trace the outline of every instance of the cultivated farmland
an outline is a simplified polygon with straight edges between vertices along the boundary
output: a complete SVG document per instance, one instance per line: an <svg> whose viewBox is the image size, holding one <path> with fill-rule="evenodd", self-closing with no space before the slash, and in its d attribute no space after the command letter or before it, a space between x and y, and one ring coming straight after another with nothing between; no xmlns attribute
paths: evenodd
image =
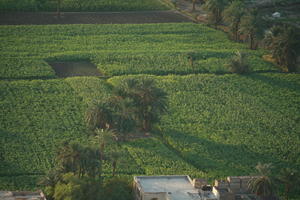
<svg viewBox="0 0 300 200"><path fill-rule="evenodd" d="M89 104L96 99L103 101L111 94L110 85L128 77L150 77L156 80L157 85L165 90L168 95L169 109L150 137L124 142L109 148L118 148L125 152L126 157L123 158L117 171L118 175L131 178L138 174L156 175L163 174L188 174L194 177L205 177L210 179L232 175L243 175L252 173L257 162L272 162L276 167L287 166L299 168L300 160L299 114L300 110L300 75L279 73L275 66L262 60L263 50L249 51L244 44L230 42L225 34L202 25L189 23L174 24L118 25L73 25L33 26L0 26L1 59L0 64L0 121L1 125L0 136L0 157L2 161L0 167L0 189L32 189L37 188L36 180L53 166L55 151L63 140L78 141L83 144L88 142L87 129L84 119L84 114ZM48 63L55 61L89 61L96 65L102 74L110 76L106 81L95 77L78 77L62 79L58 78ZM224 65L237 50L247 53L252 73L244 76L229 73ZM110 176L111 171L110 163L106 163L104 169L105 176ZM192 65L189 57L193 58Z"/></svg>
<svg viewBox="0 0 300 200"><path fill-rule="evenodd" d="M226 34L200 24L184 23L179 24L158 24L136 25L60 25L38 26L0 26L0 40L2 48L0 66L1 64L0 78L4 79L27 78L37 77L44 78L52 78L56 75L49 65L47 66L46 61L72 61L89 60L95 64L102 73L108 76L114 75L137 74L153 74L157 75L176 74L207 73L227 73L228 71L224 66L233 54L238 50L248 53L248 57L250 65L252 71L278 71L273 65L262 60L263 51L251 51L247 49L246 45L232 42L228 40ZM190 56L193 60L193 64L190 64Z"/></svg>

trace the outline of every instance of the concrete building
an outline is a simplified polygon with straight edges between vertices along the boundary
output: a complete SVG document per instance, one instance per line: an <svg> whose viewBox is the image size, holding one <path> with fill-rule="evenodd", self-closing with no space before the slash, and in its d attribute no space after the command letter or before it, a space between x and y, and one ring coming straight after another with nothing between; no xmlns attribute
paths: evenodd
<svg viewBox="0 0 300 200"><path fill-rule="evenodd" d="M224 180L215 180L214 188L214 192L219 200L257 200L258 198L257 196L250 191L248 185L249 185L249 181L254 178L256 178L259 176L231 176Z"/></svg>
<svg viewBox="0 0 300 200"><path fill-rule="evenodd" d="M214 186L209 186L205 179L195 179L191 180L189 176L184 175L180 176L140 176L134 177L135 200L258 200L259 198L249 190L249 183L253 178L257 178L260 176L231 176L224 180L215 180Z"/></svg>
<svg viewBox="0 0 300 200"><path fill-rule="evenodd" d="M211 186L199 188L205 184L200 179L192 181L189 176L182 175L180 176L138 176L134 177L135 200L218 200L211 190L212 188Z"/></svg>
<svg viewBox="0 0 300 200"><path fill-rule="evenodd" d="M46 198L42 191L35 192L21 191L0 191L0 200L46 200Z"/></svg>

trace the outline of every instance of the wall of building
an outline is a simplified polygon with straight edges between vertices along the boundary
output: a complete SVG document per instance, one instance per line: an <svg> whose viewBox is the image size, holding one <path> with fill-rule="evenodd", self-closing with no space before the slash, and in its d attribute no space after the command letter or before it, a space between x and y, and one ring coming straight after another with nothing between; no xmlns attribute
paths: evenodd
<svg viewBox="0 0 300 200"><path fill-rule="evenodd" d="M168 196L167 198L167 193L144 193L143 196L142 200L169 200Z"/></svg>

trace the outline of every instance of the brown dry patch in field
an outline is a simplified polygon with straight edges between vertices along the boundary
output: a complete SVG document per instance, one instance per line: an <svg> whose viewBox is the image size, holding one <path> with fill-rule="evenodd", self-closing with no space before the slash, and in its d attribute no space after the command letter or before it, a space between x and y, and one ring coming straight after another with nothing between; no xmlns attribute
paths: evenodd
<svg viewBox="0 0 300 200"><path fill-rule="evenodd" d="M49 64L54 70L57 76L59 77L66 78L64 77L83 76L102 76L102 75L95 65L89 62L85 61L82 61L78 62L49 62Z"/></svg>
<svg viewBox="0 0 300 200"><path fill-rule="evenodd" d="M46 12L42 12L38 13L34 12L6 12L0 13L0 25L35 25L58 24L133 24L156 23L164 23L187 22L191 22L191 20L176 11L143 11L139 12L70 12L62 13L61 17L57 17L56 13Z"/></svg>

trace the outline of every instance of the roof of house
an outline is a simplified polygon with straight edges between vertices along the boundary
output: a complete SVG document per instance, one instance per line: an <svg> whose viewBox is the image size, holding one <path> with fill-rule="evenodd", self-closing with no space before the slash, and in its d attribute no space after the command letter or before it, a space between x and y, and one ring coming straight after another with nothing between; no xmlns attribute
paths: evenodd
<svg viewBox="0 0 300 200"><path fill-rule="evenodd" d="M184 175L176 176L178 175L174 176L136 176L135 179L136 183L139 185L140 189L141 190L146 193L159 193L163 192L167 194L172 200L201 200L201 198L197 189L195 189L189 176Z"/></svg>
<svg viewBox="0 0 300 200"><path fill-rule="evenodd" d="M41 191L36 192L20 191L0 191L0 199L3 200L21 200L19 199L26 200L46 200L45 196L44 195Z"/></svg>

